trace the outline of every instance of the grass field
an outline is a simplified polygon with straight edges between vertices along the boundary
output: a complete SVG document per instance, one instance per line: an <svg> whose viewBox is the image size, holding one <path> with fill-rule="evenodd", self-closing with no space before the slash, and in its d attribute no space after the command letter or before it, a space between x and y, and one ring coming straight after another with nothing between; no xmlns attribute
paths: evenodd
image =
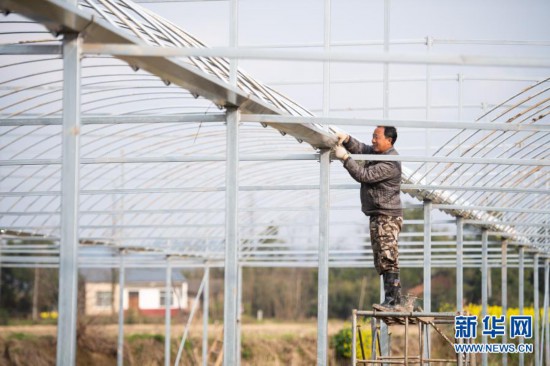
<svg viewBox="0 0 550 366"><path fill-rule="evenodd" d="M299 322L283 322L267 321L246 323L242 325L241 365L311 365L316 363L317 322L314 320ZM55 365L56 325L19 325L0 327L0 365ZM124 324L125 342L125 365L164 365L164 324ZM89 324L79 326L77 361L77 365L116 365L116 350L118 330L118 324ZM202 324L193 324L190 330L189 339L182 356L182 365L202 365ZM171 324L172 363L175 360L177 349L185 327L181 324ZM209 324L209 344L212 345L216 339L222 339L223 329L222 324ZM342 321L329 321L329 338L347 325ZM333 349L329 353L330 364L346 364L337 361ZM209 364L214 364L217 354L211 354Z"/></svg>

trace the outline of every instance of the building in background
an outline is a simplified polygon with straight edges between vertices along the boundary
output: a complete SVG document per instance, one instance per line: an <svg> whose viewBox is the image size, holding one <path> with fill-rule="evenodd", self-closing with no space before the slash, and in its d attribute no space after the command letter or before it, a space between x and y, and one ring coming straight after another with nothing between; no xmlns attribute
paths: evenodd
<svg viewBox="0 0 550 366"><path fill-rule="evenodd" d="M123 295L123 307L125 312L129 311L148 316L161 316L165 314L166 294L165 288L166 284L166 269L150 269L130 268L125 270L125 283ZM112 315L118 313L119 295L119 281L117 272L106 270L86 270L80 271L84 278L85 286L85 315ZM172 275L171 310L172 316L189 308L188 299L188 286L186 278L177 270L173 270Z"/></svg>

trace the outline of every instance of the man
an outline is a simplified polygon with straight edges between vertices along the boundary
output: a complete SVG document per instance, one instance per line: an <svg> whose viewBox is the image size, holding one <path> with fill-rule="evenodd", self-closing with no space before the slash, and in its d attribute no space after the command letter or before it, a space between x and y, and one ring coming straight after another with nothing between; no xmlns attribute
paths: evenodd
<svg viewBox="0 0 550 366"><path fill-rule="evenodd" d="M352 177L361 184L360 194L363 213L370 217L370 234L375 266L378 273L383 276L385 298L381 306L386 307L393 307L401 303L401 287L399 275L398 248L398 237L402 227L403 215L400 198L401 170L401 163L397 161L366 161L363 167L350 157L348 151L355 154L399 155L393 146L397 139L397 132L395 128L378 126L374 131L372 139L372 145L367 145L342 132L337 132L338 144L334 151L337 158L343 161L344 166Z"/></svg>

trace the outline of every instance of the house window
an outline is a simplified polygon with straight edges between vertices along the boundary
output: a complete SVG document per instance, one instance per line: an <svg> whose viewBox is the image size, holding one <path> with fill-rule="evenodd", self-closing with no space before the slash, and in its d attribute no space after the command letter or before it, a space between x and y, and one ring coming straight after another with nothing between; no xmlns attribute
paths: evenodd
<svg viewBox="0 0 550 366"><path fill-rule="evenodd" d="M110 307L112 304L112 293L109 291L98 291L96 294L96 306L101 307Z"/></svg>
<svg viewBox="0 0 550 366"><path fill-rule="evenodd" d="M166 291L164 290L160 290L160 306L166 306ZM174 294L172 294L170 298L170 306L173 306L174 304Z"/></svg>

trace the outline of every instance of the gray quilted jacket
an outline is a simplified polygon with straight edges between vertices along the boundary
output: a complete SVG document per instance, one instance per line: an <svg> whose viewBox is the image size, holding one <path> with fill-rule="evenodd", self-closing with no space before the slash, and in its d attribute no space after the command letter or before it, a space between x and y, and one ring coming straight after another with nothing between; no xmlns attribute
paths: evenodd
<svg viewBox="0 0 550 366"><path fill-rule="evenodd" d="M403 216L400 197L401 173L401 162L397 161L366 161L364 166L359 165L355 160L349 158L344 162L344 166L352 177L361 184L360 194L363 213L368 216L376 216L380 215L395 216ZM344 145L349 152L353 154L377 154L370 145L365 144L350 136L349 141ZM387 155L399 155L393 147L382 154Z"/></svg>

